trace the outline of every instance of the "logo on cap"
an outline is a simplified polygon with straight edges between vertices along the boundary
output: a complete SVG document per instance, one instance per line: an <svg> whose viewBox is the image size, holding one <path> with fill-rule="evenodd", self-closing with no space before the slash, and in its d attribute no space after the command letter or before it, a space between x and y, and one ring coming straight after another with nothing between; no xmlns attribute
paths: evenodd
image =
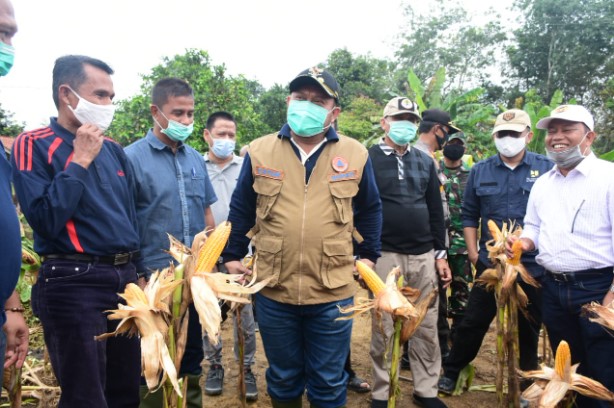
<svg viewBox="0 0 614 408"><path fill-rule="evenodd" d="M514 119L516 115L515 114L514 112L507 112L503 114L502 119L506 121L510 121Z"/></svg>
<svg viewBox="0 0 614 408"><path fill-rule="evenodd" d="M332 161L332 166L335 171L339 172L343 172L347 170L349 166L349 165L348 161L344 158L339 156L336 156Z"/></svg>
<svg viewBox="0 0 614 408"><path fill-rule="evenodd" d="M413 102L406 98L404 98L399 100L399 108L401 109L405 109L409 110L413 109Z"/></svg>
<svg viewBox="0 0 614 408"><path fill-rule="evenodd" d="M561 106L556 109L555 108L555 113L561 113L567 111L569 107L567 106L569 105L563 105Z"/></svg>

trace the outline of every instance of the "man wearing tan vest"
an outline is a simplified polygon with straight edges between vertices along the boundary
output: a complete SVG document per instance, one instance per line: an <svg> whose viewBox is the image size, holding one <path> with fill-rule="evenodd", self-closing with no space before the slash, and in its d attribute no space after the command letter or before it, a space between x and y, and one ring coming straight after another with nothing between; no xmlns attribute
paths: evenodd
<svg viewBox="0 0 614 408"><path fill-rule="evenodd" d="M335 321L340 315L339 308L352 304L356 288L353 278L353 238L356 244L357 255L372 266L379 256L382 215L380 198L366 149L357 141L337 134L331 125L339 114L339 86L331 74L314 67L300 73L289 85L287 122L279 132L258 139L250 144L230 205L229 220L233 227L228 246L222 255L229 273L251 273L238 262L245 254L250 238L254 238L258 280L273 277L268 286L256 295L256 310L264 348L269 364L266 375L268 392L274 408L300 408L305 388L312 408L336 408L345 407L348 375L343 368L349 351L352 321Z"/></svg>

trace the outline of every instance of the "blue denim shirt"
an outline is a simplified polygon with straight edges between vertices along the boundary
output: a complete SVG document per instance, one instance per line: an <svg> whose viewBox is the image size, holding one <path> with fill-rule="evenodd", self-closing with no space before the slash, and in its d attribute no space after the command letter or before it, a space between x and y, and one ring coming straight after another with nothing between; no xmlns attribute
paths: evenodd
<svg viewBox="0 0 614 408"><path fill-rule="evenodd" d="M481 220L481 232L480 237L479 260L486 265L490 265L485 247L485 243L492 238L487 227L488 220L494 220L500 228L504 221L509 224L510 220L522 226L530 192L536 179L548 171L553 167L553 163L544 156L527 151L521 162L512 170L505 165L498 154L490 157L474 165L470 172L464 194L462 209L462 215L463 227L471 227L478 228ZM522 261L525 266L535 277L542 274L541 268L535 263L536 252L523 254Z"/></svg>
<svg viewBox="0 0 614 408"><path fill-rule="evenodd" d="M141 247L141 260L137 266L139 272L149 273L153 270L167 267L172 257L163 251L169 248L168 232L186 245L191 247L193 236L205 228L205 209L217 200L208 175L203 156L194 149L184 144L180 145L176 152L159 140L150 129L145 138L139 140L124 149L134 168L136 181L136 205Z"/></svg>

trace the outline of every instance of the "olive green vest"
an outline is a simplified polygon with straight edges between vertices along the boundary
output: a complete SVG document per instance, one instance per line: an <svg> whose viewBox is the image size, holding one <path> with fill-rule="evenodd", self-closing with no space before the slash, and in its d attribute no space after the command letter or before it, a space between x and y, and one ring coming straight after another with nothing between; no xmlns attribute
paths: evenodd
<svg viewBox="0 0 614 408"><path fill-rule="evenodd" d="M253 141L249 148L254 180L253 186L257 196L256 223L248 235L253 238L256 249L256 269L259 280L273 276L272 282L260 292L265 296L280 302L298 305L319 304L344 299L354 295L356 288L353 279L353 252L352 237L354 232L352 200L356 195L368 155L366 150L358 141L339 135L339 142L327 142L318 158L308 183L305 183L305 168L293 150L289 138L280 139L275 133Z"/></svg>

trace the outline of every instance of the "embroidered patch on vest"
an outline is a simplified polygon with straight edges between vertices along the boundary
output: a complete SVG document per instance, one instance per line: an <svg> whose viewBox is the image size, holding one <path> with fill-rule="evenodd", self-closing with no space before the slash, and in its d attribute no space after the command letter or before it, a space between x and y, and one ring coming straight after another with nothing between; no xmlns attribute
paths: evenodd
<svg viewBox="0 0 614 408"><path fill-rule="evenodd" d="M340 172L344 172L348 169L349 165L348 160L340 156L337 156L332 159L332 166L335 171Z"/></svg>
<svg viewBox="0 0 614 408"><path fill-rule="evenodd" d="M329 175L329 180L332 182L336 182L349 180L358 179L358 171L356 170L351 170L346 172L340 173L336 173Z"/></svg>
<svg viewBox="0 0 614 408"><path fill-rule="evenodd" d="M258 176L279 180L283 180L284 175L283 171L265 167L260 166L256 166L256 176Z"/></svg>

